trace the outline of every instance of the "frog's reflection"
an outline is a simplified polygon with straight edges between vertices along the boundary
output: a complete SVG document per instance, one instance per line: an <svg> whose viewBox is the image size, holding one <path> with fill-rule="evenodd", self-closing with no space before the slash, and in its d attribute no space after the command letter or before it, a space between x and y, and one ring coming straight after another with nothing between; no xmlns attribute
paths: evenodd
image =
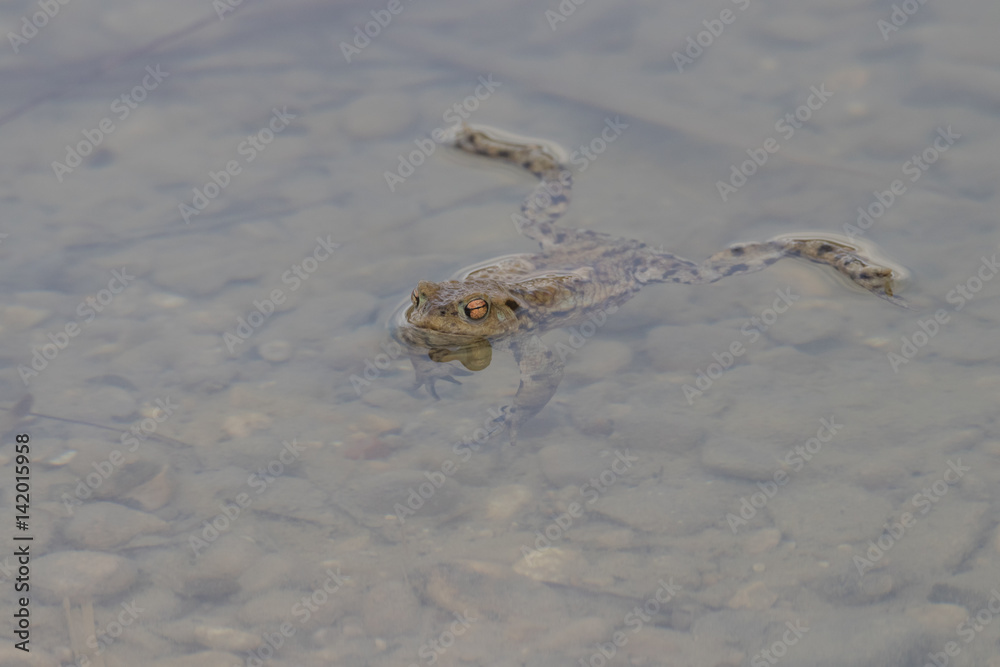
<svg viewBox="0 0 1000 667"><path fill-rule="evenodd" d="M471 371L479 371L488 367L492 359L492 346L487 339L479 339L467 344L450 348L437 347L429 350L427 354L433 362L444 363L457 360L467 369Z"/></svg>

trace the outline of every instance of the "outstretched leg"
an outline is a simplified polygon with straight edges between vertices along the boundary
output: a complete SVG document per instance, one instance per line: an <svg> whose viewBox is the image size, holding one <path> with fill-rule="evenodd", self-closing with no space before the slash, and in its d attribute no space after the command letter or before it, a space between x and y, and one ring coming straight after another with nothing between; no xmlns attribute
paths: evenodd
<svg viewBox="0 0 1000 667"><path fill-rule="evenodd" d="M544 345L537 335L529 338L512 342L511 346L520 371L520 383L512 405L504 409L505 419L511 444L516 444L519 427L543 408L554 394L562 378L563 372L563 363L555 354Z"/></svg>
<svg viewBox="0 0 1000 667"><path fill-rule="evenodd" d="M879 263L863 248L857 245L820 236L795 235L778 237L766 242L745 243L735 244L713 255L700 264L665 253L655 251L646 256L635 277L641 282L675 282L687 284L712 283L725 277L759 271L785 257L795 257L830 266L864 289L899 306L908 307L904 300L894 295L894 280L904 278L903 271Z"/></svg>
<svg viewBox="0 0 1000 667"><path fill-rule="evenodd" d="M534 191L522 202L520 214L514 220L519 232L525 236L537 242L545 249L552 245L566 241L575 232L555 227L554 223L568 209L572 185L571 171L561 161L558 148L537 143L529 143L487 128L463 125L455 129L454 146L467 152L501 160L522 167L540 179Z"/></svg>

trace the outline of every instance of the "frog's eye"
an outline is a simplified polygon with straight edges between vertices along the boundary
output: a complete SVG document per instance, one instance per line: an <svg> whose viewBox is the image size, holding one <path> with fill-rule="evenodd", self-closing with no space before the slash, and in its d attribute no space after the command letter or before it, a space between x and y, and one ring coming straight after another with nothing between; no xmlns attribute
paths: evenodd
<svg viewBox="0 0 1000 667"><path fill-rule="evenodd" d="M419 298L415 289L411 294L411 301L414 306L420 305L419 304Z"/></svg>
<svg viewBox="0 0 1000 667"><path fill-rule="evenodd" d="M483 298L476 298L471 300L465 305L464 310L465 313L468 318L474 320L479 320L487 315L489 308L488 303Z"/></svg>

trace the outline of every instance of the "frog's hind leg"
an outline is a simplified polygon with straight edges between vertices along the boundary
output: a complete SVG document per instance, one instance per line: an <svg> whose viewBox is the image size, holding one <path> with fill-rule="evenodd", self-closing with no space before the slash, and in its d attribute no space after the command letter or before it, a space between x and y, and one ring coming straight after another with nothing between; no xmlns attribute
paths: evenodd
<svg viewBox="0 0 1000 667"><path fill-rule="evenodd" d="M726 277L759 271L786 257L800 258L830 266L862 288L897 305L907 307L906 302L894 294L894 280L904 278L903 270L881 264L857 245L820 236L779 236L769 241L735 244L713 255L700 264L665 253L652 253L635 275L642 282L660 282L667 281L688 284L711 283Z"/></svg>
<svg viewBox="0 0 1000 667"><path fill-rule="evenodd" d="M521 234L539 243L544 249L569 240L576 232L557 227L554 222L564 214L569 205L572 185L572 174L555 147L521 141L487 128L463 125L455 130L454 145L463 151L512 163L525 169L541 180L533 191L522 203L520 214L514 217L514 222Z"/></svg>

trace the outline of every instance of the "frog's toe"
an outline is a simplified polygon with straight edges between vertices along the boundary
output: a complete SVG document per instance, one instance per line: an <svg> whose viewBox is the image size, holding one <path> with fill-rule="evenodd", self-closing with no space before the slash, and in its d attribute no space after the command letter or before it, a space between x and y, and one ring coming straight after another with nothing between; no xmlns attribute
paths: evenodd
<svg viewBox="0 0 1000 667"><path fill-rule="evenodd" d="M429 394L436 400L440 399L436 389L436 381L444 381L459 385L463 384L454 376L462 376L471 375L472 373L464 369L454 367L449 364L435 364L431 368L417 372L414 387L414 391L418 390L422 387L426 387Z"/></svg>

